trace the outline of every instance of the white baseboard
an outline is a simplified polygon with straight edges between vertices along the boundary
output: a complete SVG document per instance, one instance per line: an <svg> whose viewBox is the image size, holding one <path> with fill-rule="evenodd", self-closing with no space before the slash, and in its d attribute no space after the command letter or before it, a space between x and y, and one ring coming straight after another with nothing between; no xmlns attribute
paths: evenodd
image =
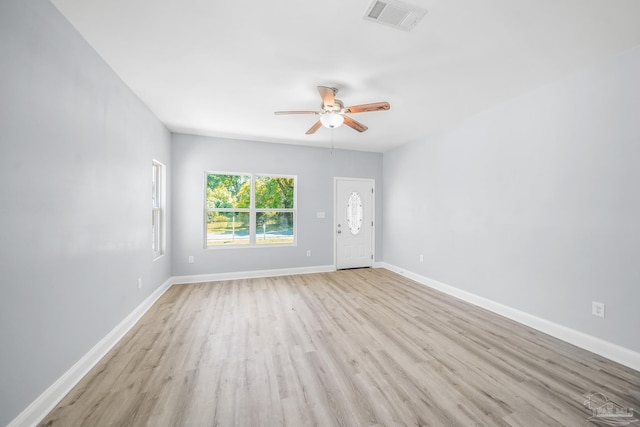
<svg viewBox="0 0 640 427"><path fill-rule="evenodd" d="M604 357L636 370L640 371L640 353L587 334L510 307L502 304L415 273L388 263L382 263L385 268L417 282L483 308L547 334L576 346Z"/></svg>
<svg viewBox="0 0 640 427"><path fill-rule="evenodd" d="M331 265L323 265L321 266L304 267L292 268L250 271L194 275L176 276L172 278L172 284L182 284L230 280L266 277L271 277L292 275L318 273L335 271L335 266Z"/></svg>
<svg viewBox="0 0 640 427"><path fill-rule="evenodd" d="M171 279L166 281L138 306L119 324L112 330L52 385L46 390L11 422L7 427L29 427L36 426L71 390L120 340L139 320L148 310L172 284Z"/></svg>

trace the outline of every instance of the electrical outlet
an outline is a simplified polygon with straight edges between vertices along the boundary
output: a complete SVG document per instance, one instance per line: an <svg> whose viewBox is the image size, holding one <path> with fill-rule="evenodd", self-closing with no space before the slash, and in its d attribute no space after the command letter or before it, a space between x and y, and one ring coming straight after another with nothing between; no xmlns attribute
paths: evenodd
<svg viewBox="0 0 640 427"><path fill-rule="evenodd" d="M307 250L307 257L311 257L312 253L311 250Z"/></svg>
<svg viewBox="0 0 640 427"><path fill-rule="evenodd" d="M188 259L188 263L190 264L194 263L194 256L189 256Z"/></svg>
<svg viewBox="0 0 640 427"><path fill-rule="evenodd" d="M424 262L424 259L423 254L420 254L419 257L419 262L422 263Z"/></svg>
<svg viewBox="0 0 640 427"><path fill-rule="evenodd" d="M592 301L592 314L599 317L604 318L605 316L605 304L600 302Z"/></svg>
<svg viewBox="0 0 640 427"><path fill-rule="evenodd" d="M139 289L143 288L142 287L142 279L140 276L137 281L138 290Z"/></svg>

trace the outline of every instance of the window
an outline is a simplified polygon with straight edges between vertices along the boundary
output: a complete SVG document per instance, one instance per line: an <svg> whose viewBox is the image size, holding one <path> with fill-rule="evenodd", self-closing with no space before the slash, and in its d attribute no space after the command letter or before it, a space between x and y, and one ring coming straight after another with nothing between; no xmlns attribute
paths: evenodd
<svg viewBox="0 0 640 427"><path fill-rule="evenodd" d="M164 238L164 165L154 160L152 163L152 219L151 223L152 229L152 251L154 259L159 257L163 254Z"/></svg>
<svg viewBox="0 0 640 427"><path fill-rule="evenodd" d="M272 175L224 173L206 173L205 208L205 247L215 247L237 245L253 246L264 245L288 245L295 244L296 198L296 177Z"/></svg>

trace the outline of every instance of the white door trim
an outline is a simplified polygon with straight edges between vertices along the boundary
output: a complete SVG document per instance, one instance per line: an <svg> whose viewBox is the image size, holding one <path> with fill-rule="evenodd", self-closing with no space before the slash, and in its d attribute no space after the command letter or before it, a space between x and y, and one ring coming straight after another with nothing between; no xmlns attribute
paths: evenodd
<svg viewBox="0 0 640 427"><path fill-rule="evenodd" d="M375 197L376 193L375 186L375 179L371 178L338 177L334 177L333 190L334 195L333 220L333 225L332 229L333 235L333 260L334 270L337 270L337 211L338 207L337 194L337 189L338 181L342 180L357 181L370 182L373 190L372 199L372 212L371 212L373 224L372 228L371 249L372 256L371 263L371 267L374 267L375 263L375 237L376 221L375 214L376 208Z"/></svg>

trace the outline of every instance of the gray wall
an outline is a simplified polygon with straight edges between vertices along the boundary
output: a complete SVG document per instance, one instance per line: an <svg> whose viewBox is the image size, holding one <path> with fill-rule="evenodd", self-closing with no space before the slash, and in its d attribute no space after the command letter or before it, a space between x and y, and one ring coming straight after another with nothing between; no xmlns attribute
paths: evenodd
<svg viewBox="0 0 640 427"><path fill-rule="evenodd" d="M172 272L174 276L251 271L329 265L333 265L333 176L373 178L381 191L382 154L306 147L291 145L221 139L198 136L175 134L172 139L173 195L173 259ZM297 217L297 246L262 248L227 248L205 249L203 240L204 176L205 171L265 173L297 175L298 212ZM378 219L376 230L376 258L381 261L382 251L381 216L382 194L379 190L376 199L376 215ZM320 211L326 213L326 219L319 219L315 216ZM194 264L188 264L188 256L194 256ZM306 250L312 250L312 257L306 257Z"/></svg>
<svg viewBox="0 0 640 427"><path fill-rule="evenodd" d="M47 0L3 0L0 4L0 216L0 275L2 279L0 305L0 425L6 425L51 385L161 284L170 277L170 255L152 262L150 224L151 162L154 157L170 166L170 134ZM137 277L143 277L143 289L137 290Z"/></svg>
<svg viewBox="0 0 640 427"><path fill-rule="evenodd" d="M548 320L640 352L640 335L636 329L640 323L640 190L640 47L605 63L591 67L478 116L444 135L398 148L384 154L384 258L386 262ZM606 303L606 320L590 315L592 300ZM424 254L424 264L419 263L419 254Z"/></svg>

